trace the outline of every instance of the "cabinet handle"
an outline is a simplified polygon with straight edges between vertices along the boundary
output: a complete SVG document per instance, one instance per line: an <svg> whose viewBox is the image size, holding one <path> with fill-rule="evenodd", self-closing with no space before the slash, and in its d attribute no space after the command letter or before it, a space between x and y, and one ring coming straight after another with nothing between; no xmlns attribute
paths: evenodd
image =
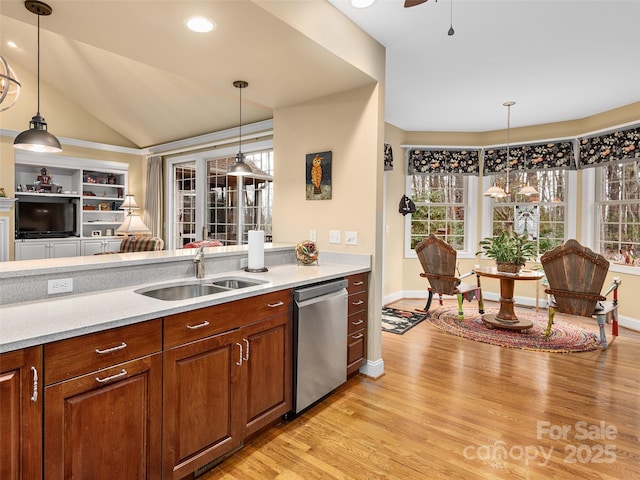
<svg viewBox="0 0 640 480"><path fill-rule="evenodd" d="M364 282L362 281L356 281L358 282L353 282L354 287L355 286L359 286L364 284Z"/></svg>
<svg viewBox="0 0 640 480"><path fill-rule="evenodd" d="M99 383L103 383L110 382L110 381L124 377L127 375L127 371L123 368L120 373L104 378L102 378L96 377L95 380Z"/></svg>
<svg viewBox="0 0 640 480"><path fill-rule="evenodd" d="M240 355L239 356L239 361L236 362L237 367L238 366L242 366L243 360L243 348L241 344L236 342L236 344L239 348Z"/></svg>
<svg viewBox="0 0 640 480"><path fill-rule="evenodd" d="M127 345L125 342L121 342L121 344L117 346L110 348L102 350L98 349L94 349L97 354L103 354L110 353L116 351L121 350L127 347Z"/></svg>
<svg viewBox="0 0 640 480"><path fill-rule="evenodd" d="M357 326L355 325L359 325L365 322L361 319L360 320L353 322L352 321L352 325Z"/></svg>
<svg viewBox="0 0 640 480"><path fill-rule="evenodd" d="M245 343L246 344L245 355L243 359L244 361L248 361L249 359L249 342L247 339L243 339L243 340Z"/></svg>
<svg viewBox="0 0 640 480"><path fill-rule="evenodd" d="M355 335L352 335L352 339L359 339L363 337L364 335L361 333L358 334L354 336Z"/></svg>
<svg viewBox="0 0 640 480"><path fill-rule="evenodd" d="M205 321L201 323L196 325L186 325L186 328L192 330L200 329L209 325L209 321Z"/></svg>
<svg viewBox="0 0 640 480"><path fill-rule="evenodd" d="M32 402L36 402L38 397L38 374L37 369L33 366L31 366L31 371L33 374L33 380L32 395L30 399Z"/></svg>
<svg viewBox="0 0 640 480"><path fill-rule="evenodd" d="M284 304L282 301L278 301L278 302L271 304L267 304L268 307L273 308L281 306Z"/></svg>
<svg viewBox="0 0 640 480"><path fill-rule="evenodd" d="M355 302L353 302L351 303L355 306L363 304L364 302L363 300L359 300Z"/></svg>

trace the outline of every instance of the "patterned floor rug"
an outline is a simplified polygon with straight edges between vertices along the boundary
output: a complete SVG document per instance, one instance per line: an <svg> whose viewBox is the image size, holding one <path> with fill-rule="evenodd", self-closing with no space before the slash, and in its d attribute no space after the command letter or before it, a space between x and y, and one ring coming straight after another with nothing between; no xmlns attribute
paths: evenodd
<svg viewBox="0 0 640 480"><path fill-rule="evenodd" d="M396 334L403 334L426 318L426 314L408 311L387 307L382 307L382 330L388 332Z"/></svg>
<svg viewBox="0 0 640 480"><path fill-rule="evenodd" d="M487 327L483 324L480 314L472 307L464 307L465 319L460 321L457 316L457 307L440 307L429 312L427 321L436 327L448 333L465 338L498 346L546 352L567 353L595 350L599 345L598 336L586 329L555 318L552 331L549 337L544 336L547 320L546 312L535 312L516 308L516 315L521 318L526 318L534 324L531 329L519 332Z"/></svg>

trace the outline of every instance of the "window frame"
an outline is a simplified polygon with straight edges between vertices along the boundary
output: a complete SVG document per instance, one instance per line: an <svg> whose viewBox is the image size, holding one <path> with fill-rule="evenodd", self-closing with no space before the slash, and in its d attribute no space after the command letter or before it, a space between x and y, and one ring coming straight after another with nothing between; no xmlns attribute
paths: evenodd
<svg viewBox="0 0 640 480"><path fill-rule="evenodd" d="M464 250L457 250L457 258L474 258L477 245L477 232L478 220L474 210L472 211L478 203L471 200L478 198L478 178L474 175L468 175L450 174L453 176L464 176L463 203L465 211L464 216L465 220L464 225ZM411 248L411 230L413 218L413 214L406 214L404 220L404 258L409 259L413 259L417 258L415 250ZM405 175L405 193L410 199L412 195L412 178L414 174Z"/></svg>

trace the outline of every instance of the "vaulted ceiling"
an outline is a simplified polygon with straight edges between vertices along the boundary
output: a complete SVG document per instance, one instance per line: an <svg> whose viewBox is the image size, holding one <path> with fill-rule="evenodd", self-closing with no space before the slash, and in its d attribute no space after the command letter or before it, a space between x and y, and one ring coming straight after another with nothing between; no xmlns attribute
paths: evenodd
<svg viewBox="0 0 640 480"><path fill-rule="evenodd" d="M41 80L140 148L238 126L238 92L231 83L239 79L250 82L243 92L243 123L272 118L272 110L373 83L374 77L313 40L312 35L293 27L273 12L276 3L257 0L166 1L49 0L54 14L41 18ZM417 7L403 8L403 0L378 0L372 8L356 10L345 0L280 0L280 5L287 5L328 31L336 31L336 23L324 24L317 7L338 9L386 48L385 120L407 131L484 131L505 128L506 112L502 102L513 99L512 120L513 127L576 119L640 101L640 42L637 31L640 8L639 0L580 1L576 0L431 0ZM2 55L25 72L36 75L36 16L25 9L23 0L1 0L0 5L0 29L2 33ZM185 29L184 19L197 13L215 20L218 29L208 34L196 34ZM16 41L21 49L13 50L4 45L7 38ZM451 24L455 30L453 37L446 34Z"/></svg>

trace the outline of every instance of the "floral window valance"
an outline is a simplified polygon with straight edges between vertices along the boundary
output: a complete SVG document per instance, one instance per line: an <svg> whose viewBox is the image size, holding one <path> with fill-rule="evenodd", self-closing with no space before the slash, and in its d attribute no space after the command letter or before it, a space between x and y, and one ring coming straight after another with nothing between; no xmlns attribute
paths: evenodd
<svg viewBox="0 0 640 480"><path fill-rule="evenodd" d="M509 148L509 170L521 170L556 169L560 168L571 169L575 169L576 165L574 151L574 146L572 141L567 141L563 142L522 145L515 146ZM499 149L486 149L484 152L484 174L490 174L502 172L506 171L507 159L507 150L505 146Z"/></svg>
<svg viewBox="0 0 640 480"><path fill-rule="evenodd" d="M409 149L408 175L423 174L450 174L477 175L479 172L479 150L443 150L421 149Z"/></svg>
<svg viewBox="0 0 640 480"><path fill-rule="evenodd" d="M615 162L640 158L640 127L636 126L625 130L618 130L598 136L579 138L579 154L580 168L586 168L596 166L608 162Z"/></svg>
<svg viewBox="0 0 640 480"><path fill-rule="evenodd" d="M393 156L392 147L389 143L384 143L384 169L385 171L389 171L393 170Z"/></svg>

